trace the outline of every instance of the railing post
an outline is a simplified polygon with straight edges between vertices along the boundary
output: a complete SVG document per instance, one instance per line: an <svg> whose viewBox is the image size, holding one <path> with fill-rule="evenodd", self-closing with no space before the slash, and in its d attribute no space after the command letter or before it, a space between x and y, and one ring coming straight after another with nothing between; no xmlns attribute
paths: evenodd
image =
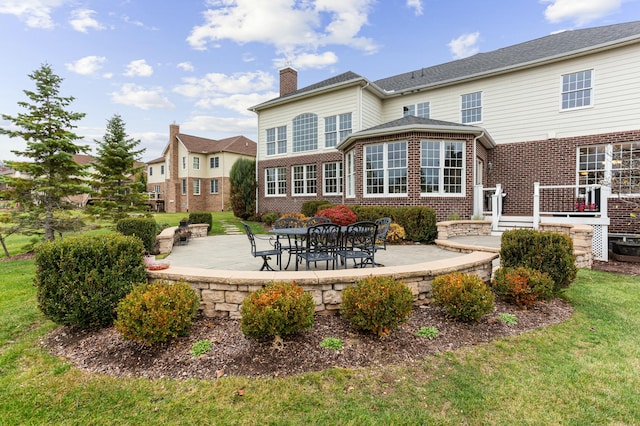
<svg viewBox="0 0 640 426"><path fill-rule="evenodd" d="M473 217L479 217L483 216L483 197L484 193L482 184L476 184L474 186Z"/></svg>
<svg viewBox="0 0 640 426"><path fill-rule="evenodd" d="M496 189L492 197L492 230L497 232L500 218L501 214L502 196L502 191L501 184L496 184Z"/></svg>
<svg viewBox="0 0 640 426"><path fill-rule="evenodd" d="M533 210L533 226L536 231L539 227L540 217L540 186L539 182L534 182L534 187Z"/></svg>

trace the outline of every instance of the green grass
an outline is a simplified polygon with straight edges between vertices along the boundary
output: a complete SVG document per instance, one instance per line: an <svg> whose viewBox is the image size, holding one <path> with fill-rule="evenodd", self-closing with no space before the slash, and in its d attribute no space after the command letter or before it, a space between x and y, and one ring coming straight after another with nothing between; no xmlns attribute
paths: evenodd
<svg viewBox="0 0 640 426"><path fill-rule="evenodd" d="M225 378L216 381L194 380L155 380L109 377L76 369L63 359L50 356L38 342L54 326L38 312L32 279L33 261L0 262L0 423L4 425L35 424L272 424L277 425L322 424L360 425L387 424L410 425L421 424L554 425L639 424L640 415L640 332L640 278L580 269L578 281L566 292L566 298L575 308L574 315L564 323L486 344L427 358L419 365L350 370L339 368L292 377L267 379Z"/></svg>

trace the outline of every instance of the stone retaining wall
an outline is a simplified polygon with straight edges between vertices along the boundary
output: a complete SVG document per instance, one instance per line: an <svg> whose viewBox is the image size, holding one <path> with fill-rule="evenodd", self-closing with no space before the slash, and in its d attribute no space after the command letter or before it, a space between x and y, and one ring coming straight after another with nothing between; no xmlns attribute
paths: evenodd
<svg viewBox="0 0 640 426"><path fill-rule="evenodd" d="M390 277L404 282L412 291L415 304L431 303L431 283L437 276L457 271L478 275L486 282L490 282L492 275L492 262L498 257L496 253L476 252L448 259L409 265L376 268L318 271L233 271L172 267L168 269L148 272L149 282L161 280L172 282L184 281L197 291L201 299L201 308L205 316L214 317L222 316L240 319L240 305L249 292L257 290L275 281L294 282L312 294L316 312L330 313L339 309L341 302L341 294L343 289L370 275Z"/></svg>
<svg viewBox="0 0 640 426"><path fill-rule="evenodd" d="M171 253L176 238L176 234L179 228L177 225L173 227L168 227L161 231L161 233L156 236L156 241L159 248L159 254L167 254ZM190 224L189 229L192 238L205 237L207 236L208 224Z"/></svg>

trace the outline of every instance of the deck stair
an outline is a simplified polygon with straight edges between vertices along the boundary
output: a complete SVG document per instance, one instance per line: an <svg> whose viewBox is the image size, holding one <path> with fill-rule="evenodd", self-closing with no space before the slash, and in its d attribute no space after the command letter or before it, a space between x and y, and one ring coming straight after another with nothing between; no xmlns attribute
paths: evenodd
<svg viewBox="0 0 640 426"><path fill-rule="evenodd" d="M501 235L504 231L508 230L519 229L534 229L533 218L532 216L506 216L502 215L504 216L500 216L497 229L492 231L492 235L497 236Z"/></svg>

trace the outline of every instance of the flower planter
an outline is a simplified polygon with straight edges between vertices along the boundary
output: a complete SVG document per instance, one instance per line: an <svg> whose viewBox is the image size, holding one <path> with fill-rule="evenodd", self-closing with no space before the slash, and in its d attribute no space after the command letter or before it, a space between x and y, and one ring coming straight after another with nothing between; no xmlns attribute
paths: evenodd
<svg viewBox="0 0 640 426"><path fill-rule="evenodd" d="M611 245L613 257L617 260L621 261L636 262L640 262L640 238L636 241L613 241Z"/></svg>

